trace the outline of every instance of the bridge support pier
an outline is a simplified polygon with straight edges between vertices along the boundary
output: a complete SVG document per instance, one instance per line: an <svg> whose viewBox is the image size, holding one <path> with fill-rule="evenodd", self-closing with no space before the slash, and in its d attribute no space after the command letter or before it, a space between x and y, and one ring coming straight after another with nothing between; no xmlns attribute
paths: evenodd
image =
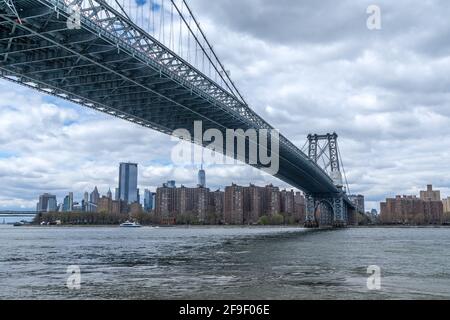
<svg viewBox="0 0 450 320"><path fill-rule="evenodd" d="M305 194L306 206L306 217L304 226L307 228L330 227L340 228L341 227L346 227L348 222L347 206L344 200L344 194Z"/></svg>

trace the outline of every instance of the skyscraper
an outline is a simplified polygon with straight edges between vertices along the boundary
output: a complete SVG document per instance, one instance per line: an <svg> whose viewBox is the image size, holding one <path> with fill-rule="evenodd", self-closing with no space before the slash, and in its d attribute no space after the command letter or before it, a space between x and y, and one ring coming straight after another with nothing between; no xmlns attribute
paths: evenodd
<svg viewBox="0 0 450 320"><path fill-rule="evenodd" d="M155 194L150 191L151 190L145 189L144 194L144 211L148 212L154 209L155 207L154 200Z"/></svg>
<svg viewBox="0 0 450 320"><path fill-rule="evenodd" d="M57 210L57 204L56 197L51 197L47 199L49 200L48 201L47 212L56 212Z"/></svg>
<svg viewBox="0 0 450 320"><path fill-rule="evenodd" d="M198 187L206 188L206 177L205 170L203 170L203 164L198 172Z"/></svg>
<svg viewBox="0 0 450 320"><path fill-rule="evenodd" d="M118 191L120 200L124 201L128 204L130 204L138 201L137 176L138 171L137 164L131 163L121 163L119 171L119 189Z"/></svg>
<svg viewBox="0 0 450 320"><path fill-rule="evenodd" d="M56 196L48 193L44 193L43 195L39 196L39 201L37 204L37 208L36 208L38 212L45 212L50 210L51 211L56 211ZM50 205L49 203L50 201Z"/></svg>
<svg viewBox="0 0 450 320"><path fill-rule="evenodd" d="M69 192L69 194L64 198L63 205L63 212L72 212L73 210L74 205L73 200L73 192Z"/></svg>
<svg viewBox="0 0 450 320"><path fill-rule="evenodd" d="M94 189L91 193L90 196L90 202L96 205L97 205L100 198L100 196L96 185Z"/></svg>
<svg viewBox="0 0 450 320"><path fill-rule="evenodd" d="M112 193L110 187L107 193L107 196L106 197L110 199L112 199Z"/></svg>

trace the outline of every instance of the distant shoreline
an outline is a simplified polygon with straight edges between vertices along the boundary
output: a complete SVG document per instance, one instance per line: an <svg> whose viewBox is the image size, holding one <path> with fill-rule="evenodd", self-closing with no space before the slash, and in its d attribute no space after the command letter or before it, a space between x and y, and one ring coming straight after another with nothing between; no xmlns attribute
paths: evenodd
<svg viewBox="0 0 450 320"><path fill-rule="evenodd" d="M212 228L279 228L288 228L292 229L296 228L301 229L310 229L304 227L300 225L143 225L142 228L205 228L203 229ZM413 228L420 229L429 229L450 228L450 225L422 225L424 226L416 225L418 226L410 225L365 225L363 226L348 226L347 228L363 229L366 228L380 228L385 229L396 228L409 229ZM52 228L96 228L109 228L107 227L115 228L119 228L119 225L101 225L94 224L90 225L86 224L72 225L48 225L28 224L19 227L29 227ZM312 227L311 230L315 230ZM13 225L9 224L4 224L7 225Z"/></svg>

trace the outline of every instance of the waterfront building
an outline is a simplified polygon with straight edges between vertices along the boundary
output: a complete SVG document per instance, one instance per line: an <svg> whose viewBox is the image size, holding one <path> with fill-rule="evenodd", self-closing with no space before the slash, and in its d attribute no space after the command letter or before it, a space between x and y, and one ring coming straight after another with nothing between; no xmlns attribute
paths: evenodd
<svg viewBox="0 0 450 320"><path fill-rule="evenodd" d="M45 193L39 196L39 200L36 206L36 208L37 212L41 212L56 211L57 203L56 196L48 193Z"/></svg>
<svg viewBox="0 0 450 320"><path fill-rule="evenodd" d="M450 197L446 197L448 198L442 200L443 204L443 211L446 213L450 213Z"/></svg>
<svg viewBox="0 0 450 320"><path fill-rule="evenodd" d="M436 201L441 201L441 197L440 192L439 190L433 190L433 189L432 185L427 185L427 190L423 191L420 191L420 198L421 200Z"/></svg>
<svg viewBox="0 0 450 320"><path fill-rule="evenodd" d="M114 200L109 197L103 196L103 197L99 199L99 203L97 207L97 212L117 215L120 214L124 214L124 215L128 213L128 205L125 201L119 200Z"/></svg>
<svg viewBox="0 0 450 320"><path fill-rule="evenodd" d="M163 184L162 187L157 188L156 194L156 198L155 213L156 217L160 219L161 223L167 224L168 223L174 223L176 220L176 215L178 211L178 194L177 189L168 184Z"/></svg>
<svg viewBox="0 0 450 320"><path fill-rule="evenodd" d="M384 202L380 203L380 207L381 211L380 216L380 222L386 224L441 224L443 217L443 205L442 201L430 200L430 198L426 196L424 198L429 200L419 199L415 195L405 196L398 195L394 198L389 198Z"/></svg>
<svg viewBox="0 0 450 320"><path fill-rule="evenodd" d="M294 221L302 224L303 223L305 222L306 214L306 203L304 195L300 192L296 192L294 198Z"/></svg>
<svg viewBox="0 0 450 320"><path fill-rule="evenodd" d="M120 163L119 172L119 185L118 189L119 196L119 200L125 201L128 204L130 204L138 201L137 174L138 176L138 165L134 163Z"/></svg>
<svg viewBox="0 0 450 320"><path fill-rule="evenodd" d="M280 203L281 205L281 200L279 188L274 186L272 184L265 186L265 197L264 214L268 216L272 216L280 213L281 208Z"/></svg>
<svg viewBox="0 0 450 320"><path fill-rule="evenodd" d="M210 213L214 213L215 219L214 223L224 223L223 212L224 214L224 192L219 190L215 190L217 191L211 192L209 194L209 208Z"/></svg>
<svg viewBox="0 0 450 320"><path fill-rule="evenodd" d="M177 189L177 197L178 205L175 207L179 208L177 213L183 215L187 214L191 214L194 212L195 206L195 188L188 188L182 185L181 187Z"/></svg>
<svg viewBox="0 0 450 320"><path fill-rule="evenodd" d="M112 213L112 204L113 200L110 198L104 196L99 199L97 208L97 212L104 213Z"/></svg>
<svg viewBox="0 0 450 320"><path fill-rule="evenodd" d="M244 209L245 207L244 222L246 224L253 224L257 223L262 214L264 209L265 197L265 188L256 186L250 183L250 187L244 188Z"/></svg>
<svg viewBox="0 0 450 320"><path fill-rule="evenodd" d="M201 223L205 223L207 215L208 207L209 193L209 189L200 187L194 188L190 188L183 186L179 188L166 188L172 190L176 190L176 196L174 199L175 203L173 205L174 209L172 217L176 219L178 215L191 215L195 217Z"/></svg>
<svg viewBox="0 0 450 320"><path fill-rule="evenodd" d="M282 212L291 216L294 214L294 201L295 195L293 190L289 191L283 190L280 195L281 203L281 212Z"/></svg>
<svg viewBox="0 0 450 320"><path fill-rule="evenodd" d="M355 205L357 212L364 214L365 212L365 199L363 195L357 194L359 195L349 195L348 197L351 202Z"/></svg>
<svg viewBox="0 0 450 320"><path fill-rule="evenodd" d="M231 224L240 225L244 223L244 188L235 184L230 185L225 188L224 201L224 224Z"/></svg>

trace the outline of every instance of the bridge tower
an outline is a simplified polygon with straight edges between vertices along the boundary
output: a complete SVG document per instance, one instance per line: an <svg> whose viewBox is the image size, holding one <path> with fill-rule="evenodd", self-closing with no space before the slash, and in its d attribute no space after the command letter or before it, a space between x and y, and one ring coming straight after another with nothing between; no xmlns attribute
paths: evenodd
<svg viewBox="0 0 450 320"><path fill-rule="evenodd" d="M305 227L312 228L322 226L345 227L348 221L347 212L347 205L345 202L345 193L343 185L337 140L338 136L336 133L322 135L312 134L308 135L308 155L309 159L321 167L329 176L339 191L338 193L324 193L320 194L306 193L306 214Z"/></svg>

